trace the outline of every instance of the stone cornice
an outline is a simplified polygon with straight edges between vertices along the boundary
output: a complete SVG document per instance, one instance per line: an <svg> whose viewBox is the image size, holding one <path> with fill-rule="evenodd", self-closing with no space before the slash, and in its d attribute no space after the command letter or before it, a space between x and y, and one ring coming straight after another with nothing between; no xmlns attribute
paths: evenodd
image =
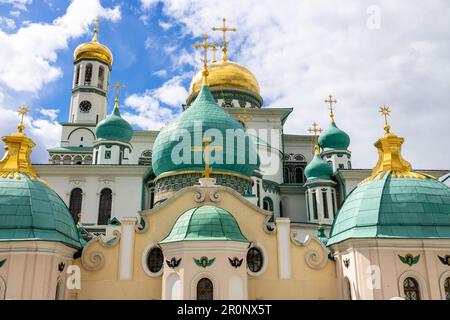
<svg viewBox="0 0 450 320"><path fill-rule="evenodd" d="M76 175L91 176L108 175L123 176L128 175L143 176L147 170L149 166L137 165L62 165L40 164L33 164L34 167L40 176L58 176L63 175L65 176L73 174Z"/></svg>

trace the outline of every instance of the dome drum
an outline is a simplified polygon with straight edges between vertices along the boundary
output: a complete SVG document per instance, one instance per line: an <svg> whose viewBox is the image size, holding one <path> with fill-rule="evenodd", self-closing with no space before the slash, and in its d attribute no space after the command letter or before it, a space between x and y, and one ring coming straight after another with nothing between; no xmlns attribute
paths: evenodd
<svg viewBox="0 0 450 320"><path fill-rule="evenodd" d="M253 108L261 108L263 104L263 99L259 96L247 91L233 88L210 88L211 93L214 98L219 104L220 106L225 108L228 107ZM199 93L194 93L188 97L186 102L187 108L194 102L198 94Z"/></svg>

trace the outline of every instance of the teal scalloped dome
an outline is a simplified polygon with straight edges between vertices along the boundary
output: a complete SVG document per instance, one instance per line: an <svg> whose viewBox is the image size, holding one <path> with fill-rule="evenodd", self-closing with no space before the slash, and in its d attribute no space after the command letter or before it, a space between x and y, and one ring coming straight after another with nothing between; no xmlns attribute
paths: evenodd
<svg viewBox="0 0 450 320"><path fill-rule="evenodd" d="M165 243L183 241L230 241L249 242L243 235L235 218L227 211L221 208L209 205L199 207L191 208L180 216L175 223L169 235L159 243Z"/></svg>
<svg viewBox="0 0 450 320"><path fill-rule="evenodd" d="M125 142L129 143L133 135L133 129L131 125L127 121L121 117L120 112L118 107L114 107L114 108L111 114L99 123L97 124L96 129L96 134L97 140L104 140Z"/></svg>
<svg viewBox="0 0 450 320"><path fill-rule="evenodd" d="M424 179L412 178L397 178L388 173L381 179L377 179L362 184L350 193L336 217L331 230L328 246L353 238L412 238L416 239L435 238L450 238L450 188L435 179L429 178Z"/></svg>
<svg viewBox="0 0 450 320"><path fill-rule="evenodd" d="M331 166L321 158L319 154L316 153L316 154L311 162L306 166L305 171L305 176L307 180L318 179L330 180L333 174L333 171Z"/></svg>
<svg viewBox="0 0 450 320"><path fill-rule="evenodd" d="M20 172L20 179L0 177L0 241L21 241L28 240L61 242L76 248L81 248L80 240L76 226L67 207L61 198L49 187L37 179L32 180L26 175Z"/></svg>
<svg viewBox="0 0 450 320"><path fill-rule="evenodd" d="M339 149L344 150L348 149L350 143L350 139L349 135L337 127L337 126L333 120L330 127L324 132L320 135L319 140L319 145L324 149Z"/></svg>
<svg viewBox="0 0 450 320"><path fill-rule="evenodd" d="M152 167L156 176L169 172L192 171L203 171L205 166L201 151L192 151L191 146L202 147L201 139L210 135L214 138L210 146L218 145L222 147L222 150L211 151L211 168L216 172L236 173L246 176L252 176L254 170L259 168L260 161L256 151L255 141L247 133L241 124L221 108L215 101L208 86L204 86L191 106L178 117L165 126L158 135L153 146ZM226 140L227 135L230 131L242 133L245 143L241 143L235 139L233 144ZM190 154L186 156L180 147L186 139ZM223 137L223 143L214 141L216 135ZM172 159L173 149L178 159ZM228 154L232 150L234 155ZM214 159L219 159L215 164Z"/></svg>

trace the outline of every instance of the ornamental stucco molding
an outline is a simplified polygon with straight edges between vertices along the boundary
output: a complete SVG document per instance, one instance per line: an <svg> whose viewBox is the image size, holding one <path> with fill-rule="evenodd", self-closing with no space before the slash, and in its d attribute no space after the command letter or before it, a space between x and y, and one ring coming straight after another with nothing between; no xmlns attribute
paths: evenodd
<svg viewBox="0 0 450 320"><path fill-rule="evenodd" d="M118 244L121 237L121 234L119 230L113 230L113 237L110 239L105 241L105 236L101 235L97 236L92 239L84 246L81 257L81 262L84 269L91 271L97 271L103 268L105 262L105 258L104 254L100 251L94 251L88 254L89 248L95 243L99 243L103 247L110 247L110 248L114 247Z"/></svg>
<svg viewBox="0 0 450 320"><path fill-rule="evenodd" d="M316 236L306 235L303 241L296 239L297 233L296 231L291 231L290 236L291 240L295 245L300 246L308 246L312 242L316 242L320 247L320 251L313 249L308 249L304 255L305 263L312 269L319 270L324 268L328 260L328 250L322 242Z"/></svg>

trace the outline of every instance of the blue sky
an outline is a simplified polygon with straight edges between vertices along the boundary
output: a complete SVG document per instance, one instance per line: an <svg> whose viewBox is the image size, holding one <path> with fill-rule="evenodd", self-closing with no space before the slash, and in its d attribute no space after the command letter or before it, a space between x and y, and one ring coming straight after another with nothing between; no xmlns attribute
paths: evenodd
<svg viewBox="0 0 450 320"><path fill-rule="evenodd" d="M23 103L29 105L33 111L27 123L27 131L37 144L33 154L34 162L47 162L46 148L59 145L60 123L67 121L73 68L72 55L77 45L91 39L93 18L101 16L100 41L110 48L115 56L111 81L119 79L128 87L121 93L122 114L138 129L158 129L177 114L186 97L190 80L199 64L199 56L194 53L192 43L205 33L220 41L220 35L210 31L224 17L239 30L230 36L229 50L231 59L248 67L258 79L266 107L291 107L295 109L284 126L287 133L304 134L315 120L325 129L329 124L327 107L323 101L331 93L337 98L336 123L351 136L351 148L354 167L371 168L378 158L373 144L383 133L383 121L378 112L379 106L387 104L392 108L392 131L406 138L403 150L404 157L419 169L437 169L450 168L450 128L447 124L450 114L450 40L450 2L443 0L422 1L418 0L314 0L234 0L224 1L202 0L71 0L0 0L0 111L3 116L0 126L0 135L11 134L17 123L16 108Z"/></svg>

